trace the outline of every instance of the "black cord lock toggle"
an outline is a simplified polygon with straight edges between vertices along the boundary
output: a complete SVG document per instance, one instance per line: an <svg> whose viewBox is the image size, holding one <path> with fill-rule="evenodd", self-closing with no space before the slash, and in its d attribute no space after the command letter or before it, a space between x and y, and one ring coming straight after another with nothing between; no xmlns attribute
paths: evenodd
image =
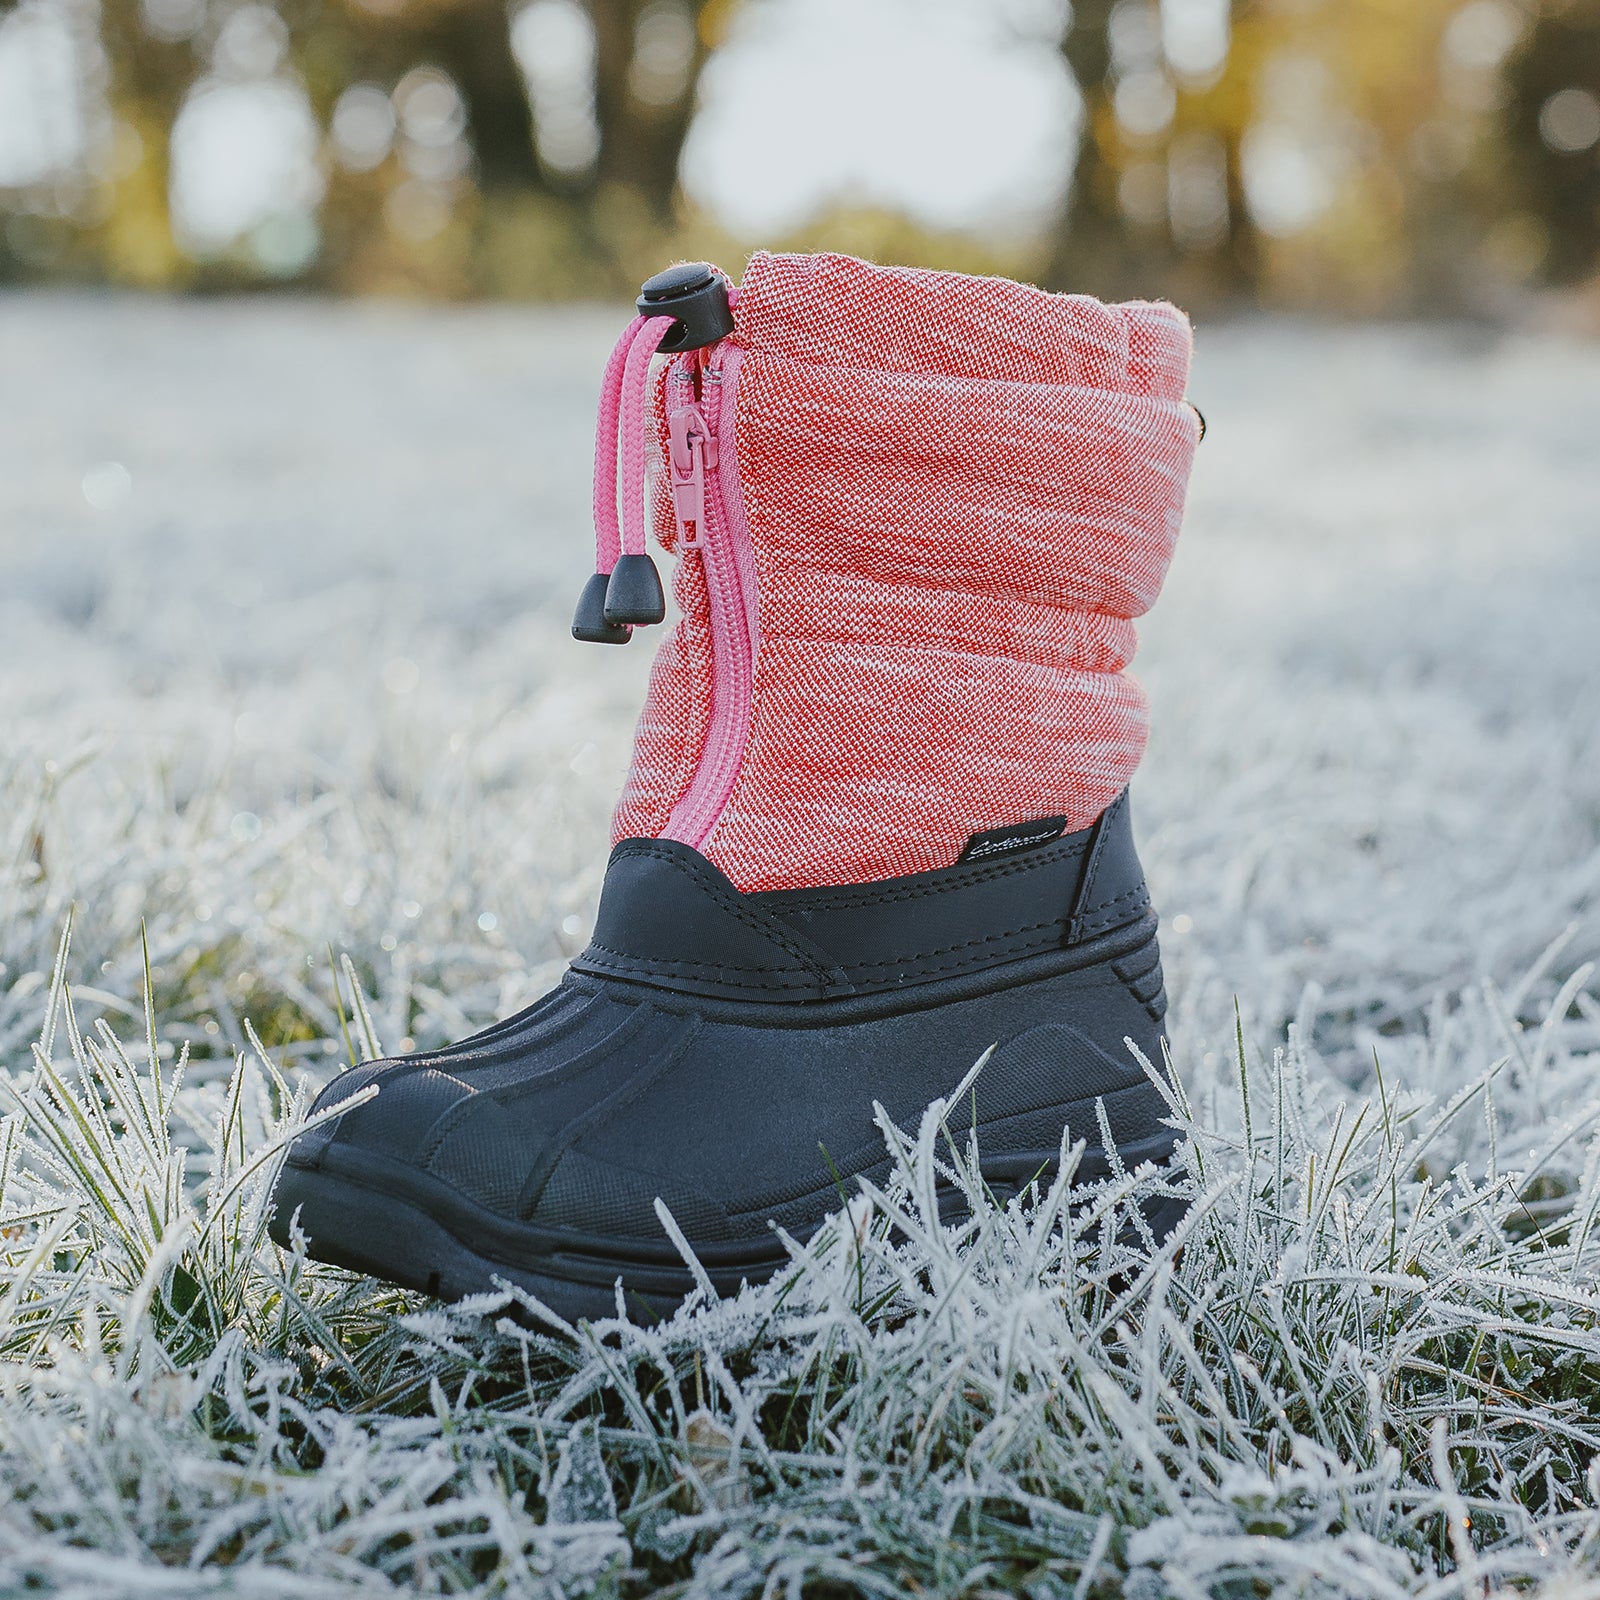
<svg viewBox="0 0 1600 1600"><path fill-rule="evenodd" d="M664 593L655 565L648 554L623 554L618 557L607 583L603 605L604 622L609 626L633 626L658 624L665 619Z"/></svg>
<svg viewBox="0 0 1600 1600"><path fill-rule="evenodd" d="M597 572L586 583L580 597L572 625L573 638L582 642L604 644L627 644L631 637L631 627L611 622L605 615L605 606L609 580L609 574Z"/></svg>
<svg viewBox="0 0 1600 1600"><path fill-rule="evenodd" d="M658 347L660 353L669 354L712 345L735 329L726 282L707 262L687 262L670 267L646 281L636 302L638 312L645 317L671 316L676 321Z"/></svg>

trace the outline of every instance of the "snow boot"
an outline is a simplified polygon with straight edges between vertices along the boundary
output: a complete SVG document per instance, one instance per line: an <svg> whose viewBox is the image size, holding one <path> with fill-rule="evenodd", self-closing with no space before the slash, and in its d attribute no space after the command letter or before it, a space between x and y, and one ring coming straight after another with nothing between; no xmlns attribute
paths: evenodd
<svg viewBox="0 0 1600 1600"><path fill-rule="evenodd" d="M346 1071L315 1102L320 1112L371 1094L296 1139L278 1181L273 1236L286 1243L296 1220L315 1256L449 1299L513 1282L566 1318L611 1314L620 1289L637 1314L669 1313L696 1281L657 1214L663 1202L719 1292L769 1276L787 1260L778 1229L803 1239L839 1206L840 1188L888 1167L874 1102L905 1127L994 1047L960 1113L960 1136L975 1125L985 1180L1002 1197L1052 1174L1065 1137L1086 1142L1081 1180L1168 1158L1177 1137L1128 1042L1159 1064L1165 1003L1154 915L1132 839L1127 784L1144 746L1147 707L1124 667L1171 558L1200 419L1183 398L1191 344L1187 320L1167 304L1108 305L997 280L875 266L845 257L755 255L738 290L707 265L680 266L651 280L604 376L596 470L597 565L572 628L578 639L621 644L665 610L647 545L646 481L659 544L676 555L677 622L654 662L592 940L554 990L520 1014L452 1047Z"/></svg>

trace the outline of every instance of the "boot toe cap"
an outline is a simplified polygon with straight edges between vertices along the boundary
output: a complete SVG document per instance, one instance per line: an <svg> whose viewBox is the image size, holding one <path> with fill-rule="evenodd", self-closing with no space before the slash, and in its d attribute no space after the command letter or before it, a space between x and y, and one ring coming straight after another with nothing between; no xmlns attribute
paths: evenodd
<svg viewBox="0 0 1600 1600"><path fill-rule="evenodd" d="M542 1152L542 1144L523 1118L513 1118L495 1096L479 1093L453 1103L417 1143L416 1158L424 1172L481 1207L503 1218L516 1219L521 1214L523 1197Z"/></svg>
<svg viewBox="0 0 1600 1600"><path fill-rule="evenodd" d="M402 1060L383 1060L367 1063L342 1074L321 1091L310 1108L313 1117L347 1104L350 1108L298 1137L291 1148L290 1160L300 1165L315 1164L331 1143L353 1146L387 1158L404 1161L414 1158L427 1131L453 1107L474 1093L468 1084L435 1067L417 1068L416 1063ZM358 1104L351 1104L368 1088L375 1087L378 1093Z"/></svg>

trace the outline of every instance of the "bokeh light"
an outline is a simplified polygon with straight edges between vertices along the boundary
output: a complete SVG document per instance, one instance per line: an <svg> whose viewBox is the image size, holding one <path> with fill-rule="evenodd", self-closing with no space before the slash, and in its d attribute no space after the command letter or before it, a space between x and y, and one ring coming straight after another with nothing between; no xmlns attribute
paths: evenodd
<svg viewBox="0 0 1600 1600"><path fill-rule="evenodd" d="M1600 246L1600 0L905 0L525 0L506 9L438 0L358 0L324 11L265 0L20 0L0 18L0 275L219 287L288 281L337 292L540 298L622 294L664 258L734 258L753 244L838 247L1018 274L1102 294L1171 294L1192 305L1288 304L1364 313L1429 307L1499 316L1511 296L1592 278Z"/></svg>

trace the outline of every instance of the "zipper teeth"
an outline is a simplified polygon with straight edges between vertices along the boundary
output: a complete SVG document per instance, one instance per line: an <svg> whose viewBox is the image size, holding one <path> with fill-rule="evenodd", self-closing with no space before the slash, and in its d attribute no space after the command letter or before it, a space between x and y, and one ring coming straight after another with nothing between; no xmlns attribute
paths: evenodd
<svg viewBox="0 0 1600 1600"><path fill-rule="evenodd" d="M700 556L706 577L711 619L712 685L710 714L703 751L689 785L672 812L664 836L700 849L715 829L737 780L749 737L758 633L753 561L734 444L739 356L738 348L728 347L717 373L720 395L706 423L718 443L718 464L705 483L705 526L699 534Z"/></svg>
<svg viewBox="0 0 1600 1600"><path fill-rule="evenodd" d="M733 425L737 391L738 353L731 350L715 372L718 392L715 428L719 451L714 485L708 485L709 520L714 519L718 531L710 555L724 608L723 638L728 646L720 663L713 658L713 678L717 691L713 695L712 720L702 764L705 780L701 804L694 811L691 844L700 849L714 830L738 777L748 740L753 696L754 649L752 572L748 572L748 531L743 523ZM731 477L740 514L737 527L731 511L725 473ZM720 444L725 438L728 448L724 455Z"/></svg>
<svg viewBox="0 0 1600 1600"><path fill-rule="evenodd" d="M731 441L727 454L719 457L717 503L729 532L729 541L746 620L747 662L749 681L747 697L753 701L753 681L760 640L757 578L737 453L735 434L737 396L742 353L735 347L730 347L724 366L719 436ZM746 704L744 720L746 736L749 731L751 706Z"/></svg>

